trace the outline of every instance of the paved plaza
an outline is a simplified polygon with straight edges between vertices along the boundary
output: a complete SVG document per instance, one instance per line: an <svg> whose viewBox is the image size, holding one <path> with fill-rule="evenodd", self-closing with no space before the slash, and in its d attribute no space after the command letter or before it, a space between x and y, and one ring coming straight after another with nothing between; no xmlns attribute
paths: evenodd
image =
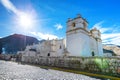
<svg viewBox="0 0 120 80"><path fill-rule="evenodd" d="M13 62L5 61L0 61L0 80L99 80L88 76L87 76L79 74L77 74L66 72L54 70L49 69L45 69L38 67L28 65L24 65Z"/></svg>

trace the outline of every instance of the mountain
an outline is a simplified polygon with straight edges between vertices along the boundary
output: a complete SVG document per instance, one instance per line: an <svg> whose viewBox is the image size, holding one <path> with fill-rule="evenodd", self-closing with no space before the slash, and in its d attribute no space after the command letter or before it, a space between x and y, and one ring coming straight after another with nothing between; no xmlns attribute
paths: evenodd
<svg viewBox="0 0 120 80"><path fill-rule="evenodd" d="M8 36L0 39L0 52L1 54L4 49L5 53L16 53L17 51L24 50L26 45L32 45L33 43L37 44L39 42L36 38L32 37L19 34L15 34Z"/></svg>
<svg viewBox="0 0 120 80"><path fill-rule="evenodd" d="M106 53L110 53L114 56L117 55L115 56L120 56L120 46L112 44L113 45L109 44L111 45L107 44L105 45L103 45L103 52Z"/></svg>

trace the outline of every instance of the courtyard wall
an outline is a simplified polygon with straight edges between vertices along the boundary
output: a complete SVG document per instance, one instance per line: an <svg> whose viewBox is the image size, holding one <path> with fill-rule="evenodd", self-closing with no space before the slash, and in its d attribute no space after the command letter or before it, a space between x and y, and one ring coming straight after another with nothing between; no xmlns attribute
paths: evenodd
<svg viewBox="0 0 120 80"><path fill-rule="evenodd" d="M112 76L116 76L120 77L120 57L78 57L71 56L67 57L24 57L24 61L21 61L27 63L37 64L45 66L61 67L62 68L74 69L76 70L89 72L94 73L107 74Z"/></svg>

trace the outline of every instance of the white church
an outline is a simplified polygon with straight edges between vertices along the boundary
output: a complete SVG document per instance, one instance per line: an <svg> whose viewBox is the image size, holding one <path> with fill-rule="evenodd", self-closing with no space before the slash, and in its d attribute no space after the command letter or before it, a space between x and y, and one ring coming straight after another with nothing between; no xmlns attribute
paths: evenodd
<svg viewBox="0 0 120 80"><path fill-rule="evenodd" d="M103 56L103 51L102 44L101 35L100 31L95 28L91 30L88 30L88 22L83 18L79 15L76 15L78 16L73 19L71 19L69 18L66 24L67 24L66 35L66 39L59 39L47 40L43 41L38 44L35 44L27 46L26 47L25 51L18 51L18 53L22 53L22 57L24 58L25 57L32 57L33 55L33 57L37 56L35 57L41 56L42 58L42 56L46 57L49 56L53 57L66 56L79 56L83 57L98 56Z"/></svg>

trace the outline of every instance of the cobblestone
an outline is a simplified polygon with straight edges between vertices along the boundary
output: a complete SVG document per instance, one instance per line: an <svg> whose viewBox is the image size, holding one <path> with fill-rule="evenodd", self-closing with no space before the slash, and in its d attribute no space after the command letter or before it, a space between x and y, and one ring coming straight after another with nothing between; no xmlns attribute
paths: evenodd
<svg viewBox="0 0 120 80"><path fill-rule="evenodd" d="M45 69L33 66L28 65L24 65L13 62L5 61L0 61L0 80L99 80L88 76L87 76L79 74L77 74L66 72L54 70L49 69Z"/></svg>

